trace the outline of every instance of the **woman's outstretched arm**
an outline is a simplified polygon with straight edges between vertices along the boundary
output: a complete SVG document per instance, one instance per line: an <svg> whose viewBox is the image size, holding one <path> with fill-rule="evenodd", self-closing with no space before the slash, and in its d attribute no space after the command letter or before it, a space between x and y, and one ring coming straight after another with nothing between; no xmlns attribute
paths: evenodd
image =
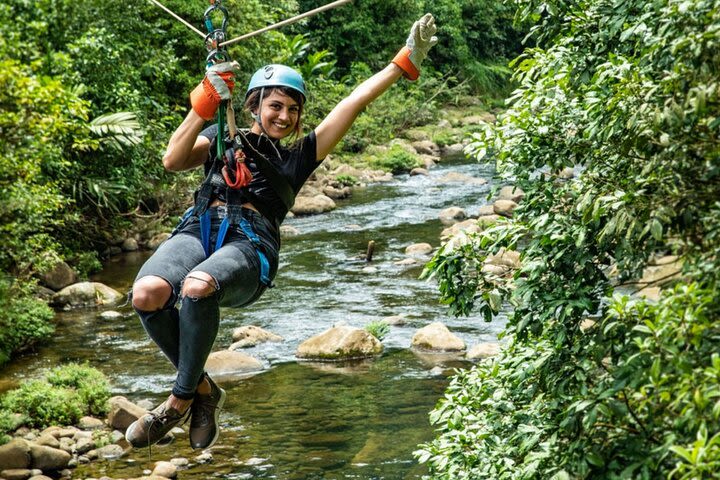
<svg viewBox="0 0 720 480"><path fill-rule="evenodd" d="M434 20L431 14L426 14L412 26L406 45L398 54L389 65L356 87L350 95L339 102L315 130L317 144L317 161L322 160L329 154L350 128L361 111L384 92L403 75L413 81L418 77L420 64L426 56L428 51L438 41L434 35L436 31Z"/></svg>

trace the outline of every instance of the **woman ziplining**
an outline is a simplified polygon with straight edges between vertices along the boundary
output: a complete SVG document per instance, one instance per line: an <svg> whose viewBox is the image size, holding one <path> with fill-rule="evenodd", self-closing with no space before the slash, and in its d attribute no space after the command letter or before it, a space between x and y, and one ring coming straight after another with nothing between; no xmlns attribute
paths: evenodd
<svg viewBox="0 0 720 480"><path fill-rule="evenodd" d="M222 109L232 99L236 63L223 60L210 66L203 81L190 94L192 108L170 139L163 160L164 167L171 171L182 171L204 166L205 178L195 193L195 201L172 234L142 266L133 284L132 303L146 331L176 368L177 375L168 399L128 427L125 438L135 447L147 447L159 441L173 428L190 419L190 441L192 448L203 449L212 446L219 436L218 417L227 395L203 370L218 332L220 307L244 307L257 300L271 283L277 271L280 242L279 228L301 187L347 132L360 112L400 78L417 79L421 63L437 40L434 18L428 13L412 25L406 44L386 67L363 82L335 106L313 131L300 138L303 113L307 96L305 84L298 71L283 65L267 65L254 73L245 92L244 106L254 120L248 130L235 130L232 114L228 116L228 129L224 129ZM205 122L213 119L220 108L219 123L203 129ZM286 148L279 140L295 137L296 142Z"/></svg>

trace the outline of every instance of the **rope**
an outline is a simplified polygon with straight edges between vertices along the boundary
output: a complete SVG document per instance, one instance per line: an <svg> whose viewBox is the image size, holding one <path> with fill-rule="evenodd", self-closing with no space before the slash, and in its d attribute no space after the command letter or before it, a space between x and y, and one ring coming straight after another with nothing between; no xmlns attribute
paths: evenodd
<svg viewBox="0 0 720 480"><path fill-rule="evenodd" d="M222 47L247 39L253 37L271 30L279 28L296 22L302 19L333 8L352 2L352 0L338 0L336 1L321 7L317 8L283 21L276 23L253 32L248 33L230 40L224 42L219 45Z"/></svg>
<svg viewBox="0 0 720 480"><path fill-rule="evenodd" d="M168 13L173 17L182 23L193 31L199 35L204 39L206 35L176 14L156 0L149 0L153 3Z"/></svg>

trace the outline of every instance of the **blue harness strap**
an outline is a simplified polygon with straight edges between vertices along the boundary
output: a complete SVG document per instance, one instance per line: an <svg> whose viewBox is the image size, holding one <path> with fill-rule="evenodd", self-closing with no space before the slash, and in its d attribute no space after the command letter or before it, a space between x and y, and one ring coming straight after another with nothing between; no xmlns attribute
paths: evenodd
<svg viewBox="0 0 720 480"><path fill-rule="evenodd" d="M207 258L215 251L219 250L223 245L231 224L229 217L224 218L218 230L215 245L211 247L210 237L211 229L211 222L209 209L199 217L200 223L201 242ZM245 218L241 218L239 226L248 239L253 243L260 265L260 280L262 284L269 287L272 285L270 277L270 264L268 258L261 249L261 243L260 239L253 229L251 224Z"/></svg>

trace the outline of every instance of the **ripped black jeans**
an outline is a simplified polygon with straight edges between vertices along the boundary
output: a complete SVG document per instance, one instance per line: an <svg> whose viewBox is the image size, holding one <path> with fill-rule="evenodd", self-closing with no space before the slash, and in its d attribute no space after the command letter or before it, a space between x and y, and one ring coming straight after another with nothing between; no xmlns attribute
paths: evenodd
<svg viewBox="0 0 720 480"><path fill-rule="evenodd" d="M260 280L260 264L256 247L237 226L227 232L224 245L207 258L201 242L199 221L193 216L182 221L171 235L143 265L137 275L135 281L147 276L155 276L164 279L172 288L172 295L164 309L151 312L136 310L147 333L173 364L178 372L172 392L179 399L192 399L204 373L204 366L213 346L219 327L219 308L245 306L257 300L267 287ZM270 279L274 277L277 272L279 243L268 220L252 210L243 209L243 218L248 220L261 242L260 248L268 259L270 266ZM212 276L215 281L216 290L212 295L197 299L180 296L184 279L193 272L204 272ZM216 235L222 219L222 209L212 207L211 211L211 245L215 244Z"/></svg>

